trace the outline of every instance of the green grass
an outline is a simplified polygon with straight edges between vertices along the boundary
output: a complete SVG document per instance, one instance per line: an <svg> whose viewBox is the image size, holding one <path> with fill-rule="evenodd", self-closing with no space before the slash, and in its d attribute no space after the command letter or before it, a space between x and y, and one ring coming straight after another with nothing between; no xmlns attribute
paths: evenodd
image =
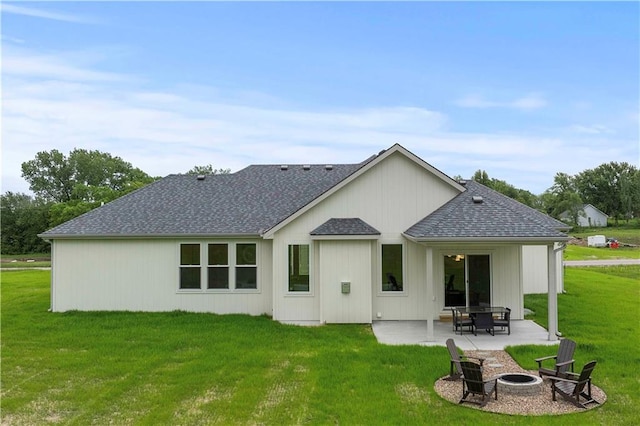
<svg viewBox="0 0 640 426"><path fill-rule="evenodd" d="M2 254L0 259L1 263L0 264L2 268L22 268L45 267L50 267L51 265L50 257L51 257L50 253L27 253L29 254L12 255ZM27 260L35 260L35 262L27 262Z"/></svg>
<svg viewBox="0 0 640 426"><path fill-rule="evenodd" d="M436 379L448 373L449 358L445 347L387 346L377 343L368 325L337 325L308 328L282 325L265 317L230 316L178 312L164 313L102 312L49 313L49 271L6 271L2 273L2 422L9 424L278 424L496 424L635 424L638 395L638 303L639 285L635 275L640 269L568 269L565 286L569 293L559 296L561 331L578 342L577 361L582 364L592 358L599 360L594 376L595 383L606 391L610 400L602 407L588 412L561 416L521 417L481 412L444 401L432 390ZM534 368L532 358L549 354L549 347L523 346L509 349L524 368ZM527 295L526 305L536 311L536 318L546 322L546 298Z"/></svg>
<svg viewBox="0 0 640 426"><path fill-rule="evenodd" d="M564 260L593 260L598 259L602 260L623 259L640 259L640 248L622 247L615 249L605 247L601 248L572 245L568 245L564 251Z"/></svg>

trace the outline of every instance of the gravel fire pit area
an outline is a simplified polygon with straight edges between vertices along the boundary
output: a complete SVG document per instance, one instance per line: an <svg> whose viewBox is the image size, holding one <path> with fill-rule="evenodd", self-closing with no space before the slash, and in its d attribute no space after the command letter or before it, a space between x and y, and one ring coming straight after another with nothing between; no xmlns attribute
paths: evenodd
<svg viewBox="0 0 640 426"><path fill-rule="evenodd" d="M460 405L468 408L513 415L543 415L582 412L587 410L575 406L558 395L556 401L552 401L551 382L547 377L543 381L538 375L537 371L527 371L523 369L504 351L465 351L466 355L485 359L483 366L483 376L485 380L491 378L498 378L498 401L494 399L492 394L487 404L482 408L475 404L464 403ZM437 393L443 398L457 405L462 396L462 380L448 381L446 376L436 381L434 386ZM591 409L601 406L606 400L606 394L598 387L592 384L592 396L601 404L589 404L587 409ZM480 397L466 397L473 400L480 401ZM597 368L594 373L597 382Z"/></svg>

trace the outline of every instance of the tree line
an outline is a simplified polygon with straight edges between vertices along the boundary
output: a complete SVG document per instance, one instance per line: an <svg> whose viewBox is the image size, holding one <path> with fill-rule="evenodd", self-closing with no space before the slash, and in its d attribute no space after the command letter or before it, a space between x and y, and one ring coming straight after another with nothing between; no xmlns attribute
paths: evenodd
<svg viewBox="0 0 640 426"><path fill-rule="evenodd" d="M9 191L1 195L1 254L20 254L49 252L50 245L36 235L142 187L160 178L151 176L117 156L95 150L74 149L67 155L55 150L38 152L33 160L27 161L21 164L22 176L27 182L34 196ZM208 174L229 173L230 169L215 169L210 165L193 167L187 174Z"/></svg>
<svg viewBox="0 0 640 426"><path fill-rule="evenodd" d="M1 254L43 253L50 250L50 245L36 235L87 212L97 207L151 183L160 178L151 176L120 158L95 150L74 149L67 156L55 149L37 153L34 159L22 163L22 176L28 183L33 196L22 193L7 192L1 195ZM557 218L562 212L568 212L572 222L576 224L583 204L591 204L611 216L617 221L640 216L640 170L627 163L610 162L572 176L565 173L556 173L552 187L539 195L515 187L502 180L489 177L485 170L477 170L472 179L520 202ZM210 165L196 166L184 174L228 174L230 169L216 169Z"/></svg>

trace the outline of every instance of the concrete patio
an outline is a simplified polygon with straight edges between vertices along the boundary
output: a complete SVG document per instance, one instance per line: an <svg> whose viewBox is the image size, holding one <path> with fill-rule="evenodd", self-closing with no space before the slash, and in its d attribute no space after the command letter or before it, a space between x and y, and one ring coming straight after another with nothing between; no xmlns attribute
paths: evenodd
<svg viewBox="0 0 640 426"><path fill-rule="evenodd" d="M453 338L457 346L463 350L503 350L507 346L523 345L527 344L546 345L557 345L560 341L548 341L548 331L531 320L511 320L511 335L497 327L495 337L481 329L476 336L466 330L462 335L454 333L451 322L434 321L434 341L427 341L427 321L374 321L372 327L374 334L381 344L396 345L446 346L447 338Z"/></svg>

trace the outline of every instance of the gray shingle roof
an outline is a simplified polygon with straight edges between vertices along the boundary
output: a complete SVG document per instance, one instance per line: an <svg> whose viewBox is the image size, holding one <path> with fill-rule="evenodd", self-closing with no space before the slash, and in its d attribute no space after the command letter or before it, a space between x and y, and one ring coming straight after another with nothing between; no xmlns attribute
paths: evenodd
<svg viewBox="0 0 640 426"><path fill-rule="evenodd" d="M156 182L49 230L40 235L45 238L71 236L86 236L229 235L256 235L278 223L295 212L363 166L367 162L358 164L334 165L330 171L323 165L313 165L306 171L302 165L289 165L287 170L281 170L280 165L253 165L232 174L207 176L203 181L192 175L171 175Z"/></svg>
<svg viewBox="0 0 640 426"><path fill-rule="evenodd" d="M408 229L404 234L420 240L485 239L503 238L508 239L538 239L561 240L566 239L566 235L558 231L567 228L565 224L484 186L474 181L468 181L465 186L466 190L432 213ZM482 202L478 203L473 201L473 196L482 198Z"/></svg>
<svg viewBox="0 0 640 426"><path fill-rule="evenodd" d="M359 218L332 218L309 233L311 235L380 235L379 231Z"/></svg>

